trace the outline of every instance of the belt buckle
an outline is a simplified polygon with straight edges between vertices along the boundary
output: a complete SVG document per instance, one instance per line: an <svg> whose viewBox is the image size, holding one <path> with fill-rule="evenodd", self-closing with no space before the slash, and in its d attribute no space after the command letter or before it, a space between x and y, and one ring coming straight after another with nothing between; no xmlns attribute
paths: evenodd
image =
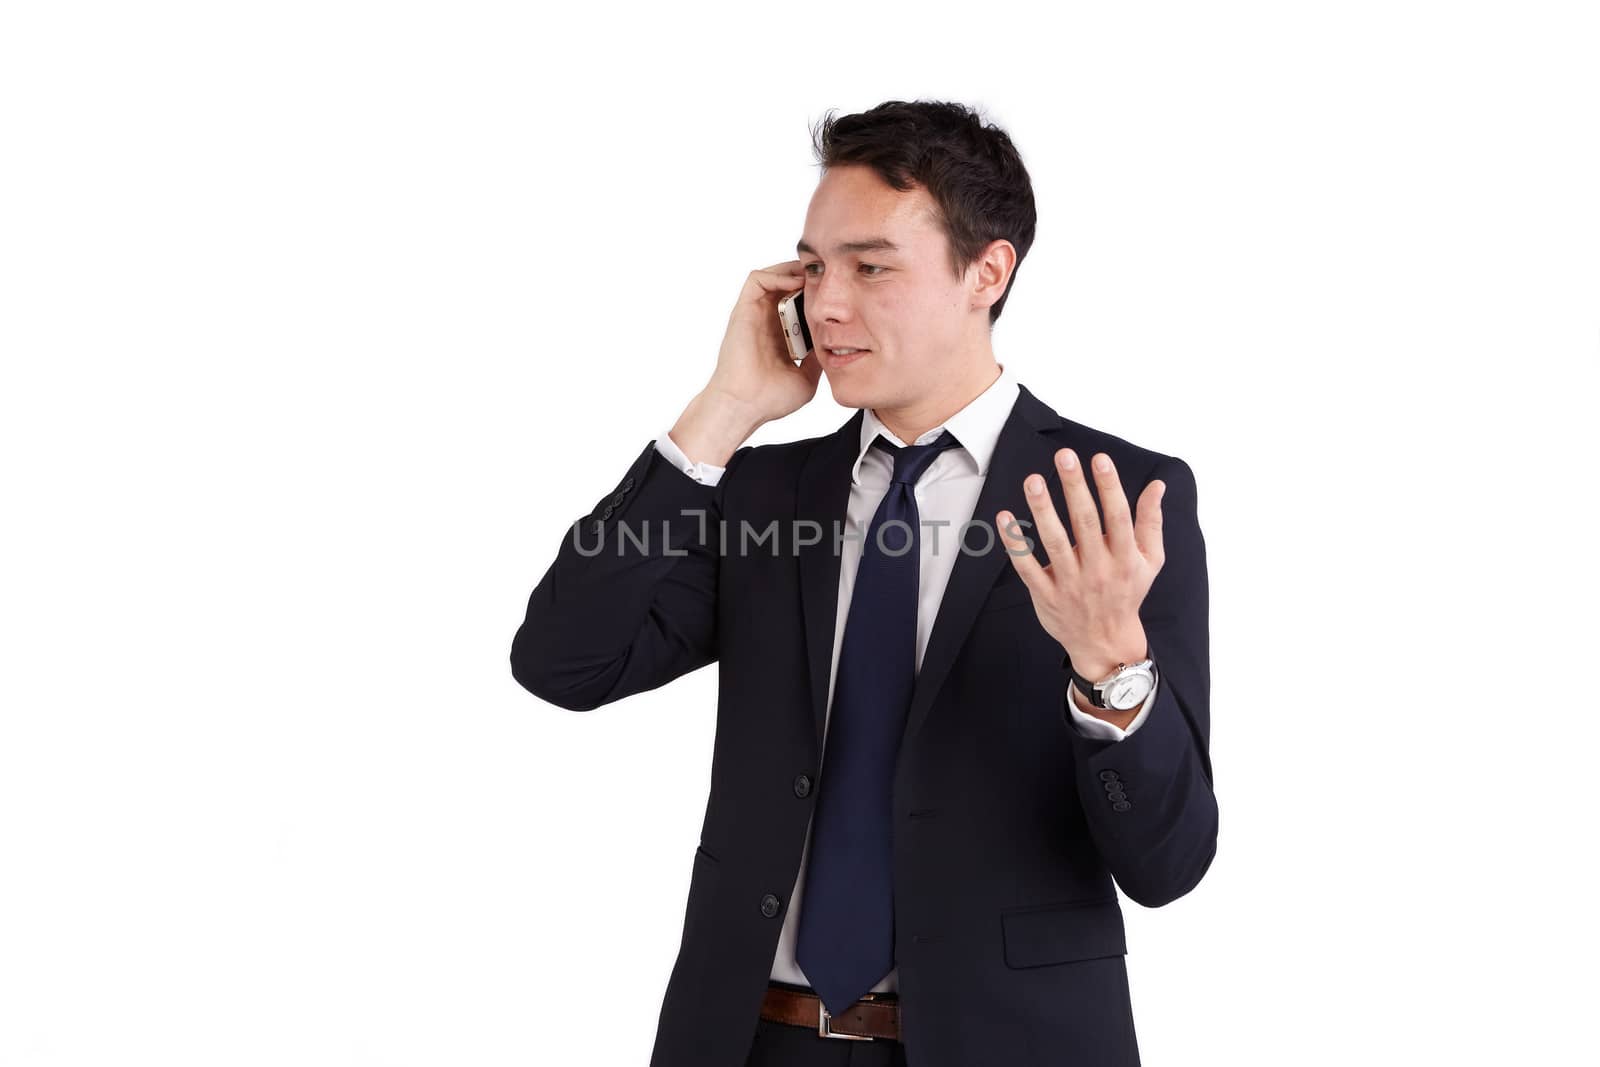
<svg viewBox="0 0 1600 1067"><path fill-rule="evenodd" d="M832 1016L819 996L819 1010L818 1033L820 1037L865 1041L872 1041L876 1039L873 1035L857 1035L832 1032L831 1027ZM859 999L863 1000L874 1000L875 996L869 993Z"/></svg>

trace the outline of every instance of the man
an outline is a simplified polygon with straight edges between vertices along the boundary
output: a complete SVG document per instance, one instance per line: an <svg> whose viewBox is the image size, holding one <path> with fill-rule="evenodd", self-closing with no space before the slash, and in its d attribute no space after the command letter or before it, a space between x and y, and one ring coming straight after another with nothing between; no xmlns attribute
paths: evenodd
<svg viewBox="0 0 1600 1067"><path fill-rule="evenodd" d="M660 1012L653 1067L894 1063L923 1067L1078 1063L1118 1067L1138 1064L1116 887L1143 906L1161 906L1194 888L1214 858L1218 818L1209 757L1208 588L1193 474L1185 463L1063 418L1016 381L994 355L989 334L1035 232L1032 185L1010 138L958 104L892 102L823 124L815 146L823 173L808 208L797 259L750 273L708 384L569 536L533 593L510 655L515 679L539 697L574 711L600 707L717 661L720 694L710 797L694 863L682 943ZM858 410L839 430L822 437L752 448L749 434L809 402L824 374L837 402ZM798 367L788 360L775 303L799 289L815 348Z"/></svg>

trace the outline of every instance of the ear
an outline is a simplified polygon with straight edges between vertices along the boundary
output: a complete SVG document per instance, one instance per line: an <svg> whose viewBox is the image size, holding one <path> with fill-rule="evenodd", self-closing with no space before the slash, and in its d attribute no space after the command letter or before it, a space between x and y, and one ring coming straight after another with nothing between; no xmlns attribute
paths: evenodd
<svg viewBox="0 0 1600 1067"><path fill-rule="evenodd" d="M968 268L966 276L967 284L972 286L971 306L975 310L989 308L1005 294L1008 283L1016 264L1016 250L1009 240L997 239L988 244Z"/></svg>

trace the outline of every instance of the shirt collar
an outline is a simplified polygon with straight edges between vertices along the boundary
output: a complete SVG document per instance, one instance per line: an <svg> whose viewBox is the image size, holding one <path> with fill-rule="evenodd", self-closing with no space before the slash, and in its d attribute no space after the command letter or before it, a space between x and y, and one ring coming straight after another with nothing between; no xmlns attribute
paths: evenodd
<svg viewBox="0 0 1600 1067"><path fill-rule="evenodd" d="M931 443L945 430L949 430L960 444L951 451L967 453L981 477L986 474L1001 431L1019 395L1019 385L1002 363L998 363L1001 373L986 389L943 423L920 436L913 444ZM877 436L882 435L887 441L898 446L907 444L887 429L870 407L863 410L858 454L851 473L852 485L858 485L861 463Z"/></svg>

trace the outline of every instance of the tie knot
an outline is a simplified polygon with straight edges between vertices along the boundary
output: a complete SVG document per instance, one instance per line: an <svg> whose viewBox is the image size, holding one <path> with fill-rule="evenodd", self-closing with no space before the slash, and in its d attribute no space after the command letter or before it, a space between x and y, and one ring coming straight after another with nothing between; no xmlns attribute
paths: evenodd
<svg viewBox="0 0 1600 1067"><path fill-rule="evenodd" d="M946 449L957 446L960 442L946 429L935 441L924 445L896 446L881 436L875 437L873 445L891 454L894 464L891 482L914 485L932 463L939 453Z"/></svg>

